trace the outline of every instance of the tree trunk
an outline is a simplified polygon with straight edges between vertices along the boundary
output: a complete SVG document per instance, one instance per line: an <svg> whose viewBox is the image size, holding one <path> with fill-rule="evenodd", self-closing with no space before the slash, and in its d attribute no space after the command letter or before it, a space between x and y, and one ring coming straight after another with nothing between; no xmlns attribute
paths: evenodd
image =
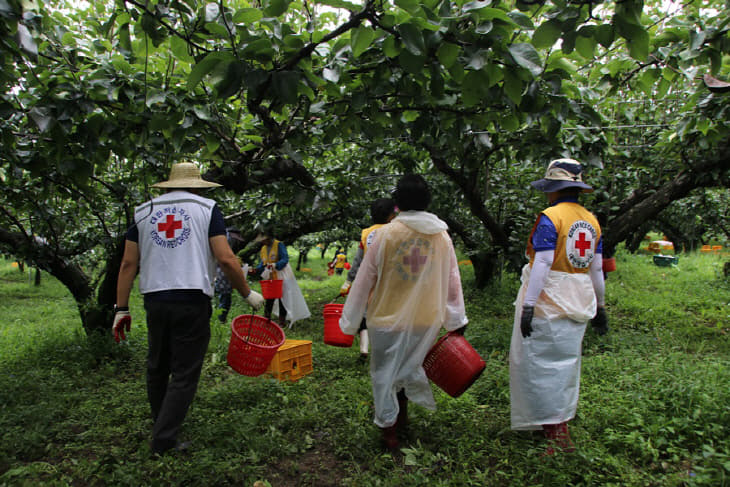
<svg viewBox="0 0 730 487"><path fill-rule="evenodd" d="M13 247L17 253L18 257L33 263L38 268L46 271L60 281L71 293L77 305L83 326L87 334L104 327L111 324L100 315L101 310L94 296L94 287L89 277L82 268L64 257L62 253L48 245L31 238L20 232L11 232L0 227L0 242Z"/></svg>
<svg viewBox="0 0 730 487"><path fill-rule="evenodd" d="M730 155L723 152L726 148L722 150L718 149L720 156L703 162L692 168L679 173L674 179L653 190L649 188L640 188L622 203L619 210L609 222L603 233L604 237L604 250L614 252L617 244L630 238L640 226L653 219L671 203L686 196L694 189L700 187L710 187L728 184L730 164Z"/></svg>

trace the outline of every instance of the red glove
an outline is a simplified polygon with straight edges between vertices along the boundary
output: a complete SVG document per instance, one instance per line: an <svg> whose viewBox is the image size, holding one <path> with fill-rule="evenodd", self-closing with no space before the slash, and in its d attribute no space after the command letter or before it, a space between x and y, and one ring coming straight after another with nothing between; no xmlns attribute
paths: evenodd
<svg viewBox="0 0 730 487"><path fill-rule="evenodd" d="M122 340L126 340L125 331L129 332L131 328L131 316L128 310L122 311L116 311L113 324L113 332L115 340L118 344L120 341L120 336Z"/></svg>

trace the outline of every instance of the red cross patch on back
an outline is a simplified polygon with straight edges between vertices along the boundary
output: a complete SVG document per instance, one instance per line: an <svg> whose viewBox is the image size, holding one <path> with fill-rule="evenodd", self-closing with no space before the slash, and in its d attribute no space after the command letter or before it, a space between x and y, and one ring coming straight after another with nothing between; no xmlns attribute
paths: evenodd
<svg viewBox="0 0 730 487"><path fill-rule="evenodd" d="M567 235L565 250L569 261L575 268L583 269L588 268L594 257L597 243L597 230L589 223L582 220L578 220L571 225Z"/></svg>

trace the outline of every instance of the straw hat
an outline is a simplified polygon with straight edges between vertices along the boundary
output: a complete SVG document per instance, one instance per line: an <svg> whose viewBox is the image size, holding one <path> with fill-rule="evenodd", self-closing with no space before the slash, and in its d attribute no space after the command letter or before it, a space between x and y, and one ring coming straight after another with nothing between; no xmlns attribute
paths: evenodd
<svg viewBox="0 0 730 487"><path fill-rule="evenodd" d="M571 187L579 188L585 193L593 192L593 188L582 181L582 168L581 163L573 159L564 158L551 161L548 167L544 178L530 183L533 187L546 193L554 192Z"/></svg>
<svg viewBox="0 0 730 487"><path fill-rule="evenodd" d="M220 187L220 184L203 180L201 176L198 168L193 162L183 162L173 164L170 173L169 180L153 184L152 187L159 188L177 188L181 189L196 188L207 188Z"/></svg>

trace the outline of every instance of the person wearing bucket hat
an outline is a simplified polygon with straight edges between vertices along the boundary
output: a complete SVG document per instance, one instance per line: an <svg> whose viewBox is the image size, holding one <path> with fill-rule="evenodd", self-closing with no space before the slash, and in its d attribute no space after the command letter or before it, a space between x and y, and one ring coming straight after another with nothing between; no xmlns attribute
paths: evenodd
<svg viewBox="0 0 730 487"><path fill-rule="evenodd" d="M260 263L248 272L259 275L264 280L282 280L282 290L280 298L265 299L264 315L267 319L271 319L272 313L277 315L279 325L283 328L288 320L290 329L294 322L311 316L310 312L289 262L288 252L284 243L275 239L271 228L263 228L255 239L255 243L261 243L260 256Z"/></svg>
<svg viewBox="0 0 730 487"><path fill-rule="evenodd" d="M173 164L168 180L152 185L167 192L135 208L134 223L127 232L124 251L118 277L113 333L116 340L126 340L125 331L130 331L129 297L136 275L139 270L139 290L143 297L148 329L147 390L153 421L151 449L156 454L185 449L189 445L178 442L178 433L196 392L204 358L210 338L211 299L214 293L215 264L216 260L231 284L253 308L257 309L263 305L263 297L250 289L238 260L228 244L223 216L215 201L201 196L200 191L221 185L202 179L196 165L189 162Z"/></svg>
<svg viewBox="0 0 730 487"><path fill-rule="evenodd" d="M550 162L544 178L530 183L533 187L545 193L551 206L539 215L528 240L526 253L529 260L522 270L522 285L517 297L510 351L511 428L517 430L542 430L549 441L546 454L550 455L559 450L572 451L574 447L566 425L576 414L580 377L582 339L589 319L599 334L607 332L607 317L604 305L605 288L602 270L602 245L601 228L595 216L578 203L578 194L594 190L582 180L582 165L574 159L558 159Z"/></svg>
<svg viewBox="0 0 730 487"><path fill-rule="evenodd" d="M430 198L429 186L421 175L407 174L398 181L394 195L395 202L401 211L392 221L377 229L377 238L370 244L347 296L339 324L343 333L352 335L356 334L365 313L371 345L370 370L375 410L374 422L381 430L383 444L391 453L397 453L399 446L398 433L402 433L407 423L407 406L408 400L434 411L436 406L430 384L423 367L424 360L442 327L449 331L460 329L467 325L459 270L453 244L447 232L448 226L435 215L426 211Z"/></svg>

